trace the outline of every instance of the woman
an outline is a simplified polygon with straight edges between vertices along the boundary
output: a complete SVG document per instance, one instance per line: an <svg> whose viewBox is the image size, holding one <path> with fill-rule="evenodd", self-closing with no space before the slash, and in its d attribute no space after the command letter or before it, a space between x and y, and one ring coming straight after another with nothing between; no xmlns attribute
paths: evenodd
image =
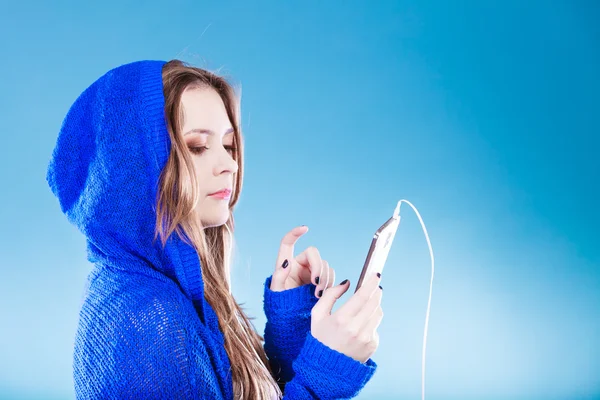
<svg viewBox="0 0 600 400"><path fill-rule="evenodd" d="M232 212L242 188L242 138L239 123L239 103L231 86L218 75L175 61L137 61L111 70L86 89L72 105L62 125L47 173L47 180L69 220L87 237L88 260L93 264L80 313L74 353L74 381L77 398L253 399L298 399L354 398L373 374L377 366L370 358L378 346L377 328L382 318L380 276L375 276L333 314L334 303L349 287L348 281L333 285L335 273L312 247L294 257L293 244L306 230L305 226L294 229L283 238L274 274L265 280L264 305L267 321L263 341L230 291L230 253L234 226Z"/></svg>

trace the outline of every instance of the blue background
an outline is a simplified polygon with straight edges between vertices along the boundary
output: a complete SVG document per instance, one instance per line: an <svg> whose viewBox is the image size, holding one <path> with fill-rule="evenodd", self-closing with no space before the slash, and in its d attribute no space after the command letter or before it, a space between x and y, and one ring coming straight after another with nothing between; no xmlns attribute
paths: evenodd
<svg viewBox="0 0 600 400"><path fill-rule="evenodd" d="M280 239L292 227L306 223L311 231L299 241L298 251L313 244L337 271L337 282L347 277L355 284L373 232L389 216L400 197L413 201L423 216L434 247L436 266L427 354L426 397L430 399L600 399L600 258L599 163L600 7L593 1L404 2L330 1L220 3L176 0L168 2L14 2L3 4L0 16L0 112L2 120L0 282L0 397L19 399L74 399L71 370L73 341L84 282L91 266L86 260L84 237L67 222L45 181L45 172L62 119L79 92L109 69L137 59L181 59L224 74L242 87L242 107L246 146L246 180L237 214L234 292L263 333L262 283L272 271ZM420 399L421 349L430 273L429 255L421 228L411 208L403 206L402 221L383 276L385 317L380 328L381 344L374 358L380 367L359 398Z"/></svg>

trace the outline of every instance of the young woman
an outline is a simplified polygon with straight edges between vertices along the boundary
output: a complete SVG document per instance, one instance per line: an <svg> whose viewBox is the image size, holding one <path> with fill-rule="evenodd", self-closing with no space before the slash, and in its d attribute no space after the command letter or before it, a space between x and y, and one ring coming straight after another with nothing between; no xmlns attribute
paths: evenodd
<svg viewBox="0 0 600 400"><path fill-rule="evenodd" d="M78 399L275 399L334 399L355 397L374 373L377 366L370 358L378 346L377 328L382 320L380 276L374 276L335 313L331 312L336 300L350 287L347 280L334 286L335 273L312 247L294 256L294 242L307 230L297 226L283 238L274 273L265 280L264 305L267 321L263 340L230 292L230 256L234 224L232 212L242 189L243 152L239 121L239 102L233 89L223 78L176 61L138 61L112 69L87 88L72 105L63 122L47 171L47 180L65 215L87 238L88 260L93 264L83 300L73 357L75 391Z"/></svg>

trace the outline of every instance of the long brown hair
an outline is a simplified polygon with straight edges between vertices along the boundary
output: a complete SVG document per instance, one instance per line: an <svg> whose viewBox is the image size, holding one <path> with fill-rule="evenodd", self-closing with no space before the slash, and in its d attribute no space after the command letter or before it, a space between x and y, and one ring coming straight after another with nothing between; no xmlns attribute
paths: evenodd
<svg viewBox="0 0 600 400"><path fill-rule="evenodd" d="M224 335L225 345L231 364L234 398L239 399L268 399L274 396L281 397L281 391L272 376L268 360L262 346L263 339L255 330L250 319L233 297L230 290L230 260L233 241L234 221L232 211L239 198L243 175L243 147L240 123L239 99L231 85L223 78L203 69L190 66L178 60L172 60L165 64L162 74L165 100L165 114L171 142L171 150L167 163L160 176L157 204L157 224L156 237L160 236L163 246L174 231L183 239L182 230L189 239L200 257L205 297L218 317L220 328ZM181 98L184 91L190 88L213 88L221 97L234 131L234 158L238 165L229 206L229 218L224 226L201 228L194 212L199 198L197 189L198 185L191 154L186 145L181 132L182 115Z"/></svg>

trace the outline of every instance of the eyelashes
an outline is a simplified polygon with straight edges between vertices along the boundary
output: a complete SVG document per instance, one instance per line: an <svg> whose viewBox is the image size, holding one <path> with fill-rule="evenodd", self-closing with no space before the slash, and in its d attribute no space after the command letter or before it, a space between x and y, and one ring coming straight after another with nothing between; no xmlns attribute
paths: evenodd
<svg viewBox="0 0 600 400"><path fill-rule="evenodd" d="M202 154L207 150L210 148L206 146L190 146L189 149L192 153L198 155ZM233 155L237 150L238 149L234 146L224 146L230 155Z"/></svg>
<svg viewBox="0 0 600 400"><path fill-rule="evenodd" d="M205 146L200 146L196 147L189 147L190 152L191 152L194 154L202 154L208 148Z"/></svg>

